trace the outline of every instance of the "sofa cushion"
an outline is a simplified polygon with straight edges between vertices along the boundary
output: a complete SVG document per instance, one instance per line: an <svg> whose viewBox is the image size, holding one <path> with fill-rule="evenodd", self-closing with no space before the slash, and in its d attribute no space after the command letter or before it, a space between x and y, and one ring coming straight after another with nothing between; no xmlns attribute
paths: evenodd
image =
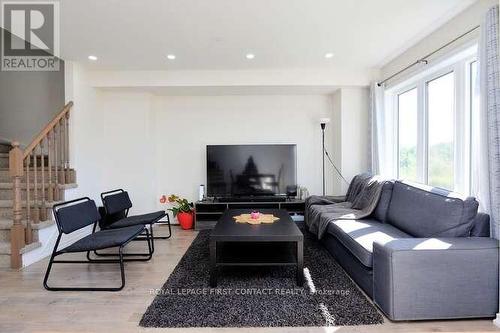
<svg viewBox="0 0 500 333"><path fill-rule="evenodd" d="M306 212L305 216L310 223L311 223L315 222L321 218L322 214L327 213L334 213L338 211L338 207L346 207L346 208L351 206L351 203L347 202L343 202L341 203L319 204L310 205L307 209Z"/></svg>
<svg viewBox="0 0 500 333"><path fill-rule="evenodd" d="M462 237L469 236L473 224L473 220L477 213L478 203L474 198L468 197L464 197L458 194L441 189L423 185L399 181L394 182L392 197L387 215L387 222L407 233L415 237Z"/></svg>
<svg viewBox="0 0 500 333"><path fill-rule="evenodd" d="M488 214L482 213L478 213L474 219L472 228L470 234L471 237L490 237L490 217Z"/></svg>
<svg viewBox="0 0 500 333"><path fill-rule="evenodd" d="M371 268L373 263L372 254L373 243L376 241L383 244L398 238L405 238L412 237L391 225L382 223L374 219L362 219L360 220L339 220L331 222L328 227L327 232L338 239L364 266Z"/></svg>
<svg viewBox="0 0 500 333"><path fill-rule="evenodd" d="M383 186L379 201L376 207L371 216L375 219L381 222L385 222L387 217L387 213L389 206L391 200L394 182L392 181L386 181Z"/></svg>

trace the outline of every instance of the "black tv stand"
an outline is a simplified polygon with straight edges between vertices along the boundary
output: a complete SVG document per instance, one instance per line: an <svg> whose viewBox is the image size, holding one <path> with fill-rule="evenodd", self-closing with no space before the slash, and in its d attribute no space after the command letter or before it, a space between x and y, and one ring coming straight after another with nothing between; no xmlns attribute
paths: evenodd
<svg viewBox="0 0 500 333"><path fill-rule="evenodd" d="M292 199L288 199L285 197L273 197L274 201L221 201L222 198L199 201L195 203L195 230L212 229L224 212L228 209L244 209L255 210L268 208L271 209L283 209L287 211L294 220L303 220L305 208L305 202L302 200ZM255 196L254 199L261 199L264 197Z"/></svg>
<svg viewBox="0 0 500 333"><path fill-rule="evenodd" d="M232 196L230 197L222 197L216 198L215 197L214 202L226 203L235 202L233 203L250 202L284 202L288 200L286 196Z"/></svg>

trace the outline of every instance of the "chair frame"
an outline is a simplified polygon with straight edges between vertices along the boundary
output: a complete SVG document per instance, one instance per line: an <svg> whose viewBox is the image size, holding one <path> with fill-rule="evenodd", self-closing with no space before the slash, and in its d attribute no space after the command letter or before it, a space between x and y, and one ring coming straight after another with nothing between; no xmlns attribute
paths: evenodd
<svg viewBox="0 0 500 333"><path fill-rule="evenodd" d="M169 229L169 235L167 236L152 236L153 239L167 239L171 238L172 234L170 219L169 215L167 212L166 217L167 221L156 222L153 224L167 224ZM128 192L124 190L120 188L121 189L117 189L108 191L101 193L101 199L103 203L104 208L106 211L106 208L104 204L104 198L108 195L116 193L121 193ZM126 209L124 214L126 218L128 215L129 209ZM136 240L146 240L146 238L139 238ZM151 234L152 232L152 223L151 225Z"/></svg>
<svg viewBox="0 0 500 333"><path fill-rule="evenodd" d="M156 239L166 239L170 238L172 234L171 230L170 219L167 213L167 222L169 229L169 235L166 237L155 237L153 231L153 224L157 223L159 222L149 223L149 232L147 227L146 229L145 227L146 235L137 237L132 241L147 241L150 250L148 254L138 253L126 253L122 256L133 257L139 257L144 256L147 258L138 258L128 259L125 261L146 261L150 260L155 250L154 241ZM101 193L101 200L103 204L104 211L108 214L106 206L104 202L105 197L117 193L125 193L126 191L122 189L116 189ZM100 253L95 250L93 252L95 256L102 257L116 257L118 254L106 253ZM125 218L128 216L129 209L125 209L124 214ZM94 224L93 231L95 231L97 227L98 221ZM108 230L107 228L103 230Z"/></svg>
<svg viewBox="0 0 500 333"><path fill-rule="evenodd" d="M153 251L154 253L154 240L157 239L169 239L172 235L172 233L170 219L168 212L166 215L167 221L157 222L151 223L149 224L150 228L150 232L151 234L150 236L153 241L152 240ZM169 234L168 236L154 236L153 233L153 224L168 224ZM105 198L106 196L118 193L124 193L128 192L124 190L120 188L121 189L117 189L104 192L101 193L101 200L103 204L104 209L107 214L107 209L105 203L104 205ZM148 240L148 237L139 237L134 240L138 241L143 241ZM128 217L129 209L125 209L124 214L125 217Z"/></svg>
<svg viewBox="0 0 500 333"><path fill-rule="evenodd" d="M135 238L132 238L118 247L118 259L93 259L90 255L91 250L78 252L65 252L64 249L57 251L59 245L64 232L58 222L57 224L58 230L59 233L51 255L47 269L44 278L43 284L44 288L50 291L119 291L123 289L125 285L125 279L124 262L131 261L137 261L137 259L123 259L126 254L122 253L125 246ZM63 264L87 264L91 263L100 264L119 264L120 269L121 283L118 287L53 287L48 285L48 281L52 267L54 263ZM86 251L86 256L87 260L55 260L56 257L63 254L72 253L82 253ZM65 207L73 203L84 201L93 201L88 197L84 197L53 205L52 210L57 223L58 221L56 213L58 209L63 206ZM152 256L151 242L148 242L149 254L149 260ZM149 236L149 231L144 227L147 236ZM95 226L98 221L97 220L94 224L93 234L95 230Z"/></svg>
<svg viewBox="0 0 500 333"><path fill-rule="evenodd" d="M145 237L141 237L142 233L131 241L143 240L147 241L148 245L148 253L122 253L122 257L146 257L144 258L132 258L124 259L124 261L129 262L148 261L151 259L154 252L154 239L150 238L153 235L152 230L152 226L150 224L151 232L145 227L144 229ZM94 255L101 257L115 257L120 256L120 254L108 253L98 253L97 250L93 250ZM98 222L95 222L93 228L93 233L96 232ZM95 259L89 259L89 252L86 257L90 260L97 260ZM112 230L110 229L102 229L105 230Z"/></svg>

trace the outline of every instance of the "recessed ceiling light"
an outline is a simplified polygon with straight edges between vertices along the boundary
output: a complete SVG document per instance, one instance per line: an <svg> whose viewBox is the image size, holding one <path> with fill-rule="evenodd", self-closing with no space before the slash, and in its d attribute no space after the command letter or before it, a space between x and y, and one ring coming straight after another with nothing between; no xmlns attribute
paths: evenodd
<svg viewBox="0 0 500 333"><path fill-rule="evenodd" d="M254 59L255 57L255 55L251 53L247 53L249 54L246 54L246 58L249 59Z"/></svg>
<svg viewBox="0 0 500 333"><path fill-rule="evenodd" d="M173 54L168 54L167 57L169 60L173 60L176 59L176 56Z"/></svg>
<svg viewBox="0 0 500 333"><path fill-rule="evenodd" d="M96 61L98 58L97 57L93 55L89 55L88 58L88 59L92 61Z"/></svg>
<svg viewBox="0 0 500 333"><path fill-rule="evenodd" d="M326 53L325 56L325 58L330 59L328 58L333 58L334 57L334 53Z"/></svg>

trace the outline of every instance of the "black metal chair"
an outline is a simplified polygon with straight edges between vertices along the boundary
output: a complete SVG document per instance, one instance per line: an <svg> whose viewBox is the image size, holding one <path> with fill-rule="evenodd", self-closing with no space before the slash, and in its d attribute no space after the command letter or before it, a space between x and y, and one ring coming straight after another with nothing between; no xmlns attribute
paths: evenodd
<svg viewBox="0 0 500 333"><path fill-rule="evenodd" d="M132 207L132 203L128 194L128 192L121 189L117 189L101 193L101 197L103 204L103 217L100 224L100 228L105 230L110 229L114 229L126 227L134 225L139 225L150 226L150 235L146 237L139 237L135 240L150 240L152 245L153 253L154 251L154 239L166 239L170 238L172 234L169 215L163 210L145 214L128 216L129 209ZM153 224L167 224L169 229L169 236L154 236L153 231ZM167 221L158 221L166 216Z"/></svg>
<svg viewBox="0 0 500 333"><path fill-rule="evenodd" d="M139 235L144 232L149 236L149 232L144 225L136 225L118 229L98 231L91 234L60 250L58 248L63 234L70 234L89 225L96 224L100 218L95 202L87 197L85 197L53 205L53 211L59 232L47 269L43 283L45 289L52 291L118 291L124 288L125 283L124 262L129 260L124 259L123 248L131 241ZM54 263L85 264L93 263L106 264L119 264L121 275L121 285L118 287L52 287L47 284L52 266ZM94 259L90 257L90 252L96 250L108 249L118 247L118 259ZM69 253L80 253L87 252L87 260L55 260L56 256ZM149 256L152 256L151 242L148 242Z"/></svg>

